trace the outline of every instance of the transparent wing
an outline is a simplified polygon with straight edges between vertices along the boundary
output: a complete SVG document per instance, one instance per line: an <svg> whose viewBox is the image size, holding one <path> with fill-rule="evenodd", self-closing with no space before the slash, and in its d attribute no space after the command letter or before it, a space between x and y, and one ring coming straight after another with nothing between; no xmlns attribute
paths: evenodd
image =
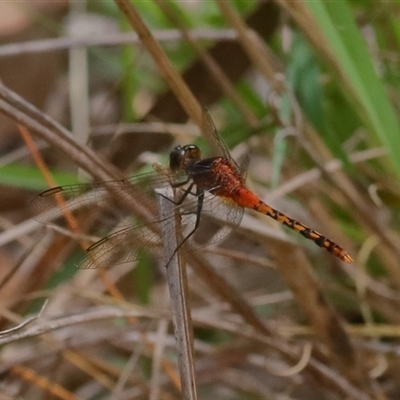
<svg viewBox="0 0 400 400"><path fill-rule="evenodd" d="M202 117L203 131L206 134L206 138L211 147L211 148L215 155L222 156L230 161L230 162L236 169L240 173L241 169L234 159L233 159L227 146L223 140L218 134L215 126L207 110L203 109Z"/></svg>
<svg viewBox="0 0 400 400"><path fill-rule="evenodd" d="M160 239L160 219L156 213L153 222L146 224L131 214L130 210L124 208L123 204L116 203L114 198L135 190L134 195L137 201L149 202L149 191L155 196L154 188L159 188L179 182L189 182L176 189L176 198L181 198L190 185L187 175L182 173L172 175L166 170L137 175L127 179L107 182L98 182L56 187L48 190L40 194L33 199L30 206L36 220L42 223L63 226L70 229L69 215L85 223L83 231L88 232L92 231L102 236L114 229L112 233L88 247L83 258L77 265L81 268L93 268L130 262L138 259L141 254L150 253L156 257L162 256L162 245ZM200 218L199 226L188 242L188 248L199 248L211 243L216 243L228 235L241 221L243 214L243 208L205 191L200 214L198 213L200 197L193 193L187 194L185 201L177 207L166 219L173 217L176 210L181 214L182 234L183 239L192 233L195 228L197 219ZM172 231L166 234L176 234ZM143 189L138 192L137 187Z"/></svg>
<svg viewBox="0 0 400 400"><path fill-rule="evenodd" d="M143 255L148 254L161 258L163 249L159 234L159 225L161 221L157 220L150 224L134 226L122 229L109 235L95 243L87 249L84 257L77 266L81 268L94 268L120 264L135 261ZM244 210L233 203L229 203L218 197L206 192L202 207L199 227L190 238L186 247L182 248L183 251L195 249L220 241L230 233L241 221ZM194 230L198 214L198 197L194 195L189 195L184 203L176 207L181 216L182 238L184 239ZM176 235L171 224L171 231L165 233L169 235ZM166 219L174 217L173 211Z"/></svg>
<svg viewBox="0 0 400 400"><path fill-rule="evenodd" d="M159 238L159 234L157 232L158 224L157 222L146 225L141 225L125 228L109 235L103 238L86 249L85 253L81 260L77 263L77 267L83 269L112 266L134 261L138 259L146 254L150 254L156 257L161 257L162 253L162 245Z"/></svg>
<svg viewBox="0 0 400 400"><path fill-rule="evenodd" d="M134 193L136 201L149 201L149 193L153 192L155 187L162 187L180 179L187 179L184 175L171 175L167 169L161 173L156 171L148 173L136 175L127 179L105 182L97 182L55 187L40 194L31 201L30 208L34 219L44 224L68 227L68 216L79 218L83 216L86 223L94 229L109 228L125 218L130 212L115 200L119 194ZM128 219L125 225L119 225L119 227L128 226Z"/></svg>
<svg viewBox="0 0 400 400"><path fill-rule="evenodd" d="M227 236L234 229L239 225L243 217L244 209L233 202L228 201L221 197L216 196L208 192L205 192L205 198L202 209L199 226L190 242L190 247L198 248L209 244L213 244L218 242ZM184 234L188 234L193 229L196 222L196 215L193 213L190 220L185 221L187 226L184 230Z"/></svg>

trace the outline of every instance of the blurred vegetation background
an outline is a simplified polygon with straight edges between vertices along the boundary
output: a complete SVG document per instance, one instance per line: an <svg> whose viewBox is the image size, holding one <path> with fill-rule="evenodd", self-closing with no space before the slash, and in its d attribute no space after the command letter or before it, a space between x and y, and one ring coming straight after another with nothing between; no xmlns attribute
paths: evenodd
<svg viewBox="0 0 400 400"><path fill-rule="evenodd" d="M233 399L399 399L400 271L400 51L400 7L397 1L248 0L182 1L87 1L0 3L0 252L1 344L0 385L4 398L95 399L182 399L179 378L196 379L196 387L187 398ZM189 305L193 320L194 373L182 370L172 322L165 266L151 255L138 262L94 270L76 269L79 250L77 238L33 221L29 203L39 193L51 186L122 177L150 171L152 162L168 163L168 154L176 144L197 143L207 156L208 148L199 128L184 110L189 98L170 90L165 67L159 66L163 51L201 106L207 109L220 134L238 161L250 158L246 182L265 202L324 234L345 248L355 261L348 265L270 219L247 212L241 225L221 244L202 249L200 257L183 257L189 278ZM153 53L138 37L146 39L116 3L132 5L160 47ZM90 236L102 237L107 231L89 232Z"/></svg>

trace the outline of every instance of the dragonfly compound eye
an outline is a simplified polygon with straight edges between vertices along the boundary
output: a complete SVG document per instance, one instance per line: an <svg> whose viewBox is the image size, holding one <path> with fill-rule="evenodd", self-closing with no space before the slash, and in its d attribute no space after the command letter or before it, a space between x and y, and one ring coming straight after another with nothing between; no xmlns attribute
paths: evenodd
<svg viewBox="0 0 400 400"><path fill-rule="evenodd" d="M182 163L183 163L183 159L185 155L185 148L179 145L174 148L174 149L170 154L169 163L170 169L174 171L178 170L183 168Z"/></svg>
<svg viewBox="0 0 400 400"><path fill-rule="evenodd" d="M180 169L184 169L190 164L194 161L200 160L201 154L200 150L197 146L193 145L187 145L183 146L179 146L175 147L173 151L170 154L170 160L169 165L171 170L175 171Z"/></svg>
<svg viewBox="0 0 400 400"><path fill-rule="evenodd" d="M199 148L195 145L186 145L183 147L184 151L184 161L185 165L192 161L197 161L201 159L201 152Z"/></svg>

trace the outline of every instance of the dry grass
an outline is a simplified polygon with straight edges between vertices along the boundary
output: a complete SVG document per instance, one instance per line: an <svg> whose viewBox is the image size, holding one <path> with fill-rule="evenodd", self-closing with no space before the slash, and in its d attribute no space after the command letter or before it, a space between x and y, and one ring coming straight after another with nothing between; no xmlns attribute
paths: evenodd
<svg viewBox="0 0 400 400"><path fill-rule="evenodd" d="M1 390L5 398L104 399L259 399L283 397L297 399L396 399L400 391L398 363L400 264L399 178L400 127L396 115L399 81L396 72L399 62L396 32L383 22L400 11L395 2L387 2L380 11L371 6L350 10L345 4L291 1L259 2L241 13L225 0L205 5L154 1L154 5L116 0L119 9L101 9L107 20L100 33L56 41L32 19L24 35L29 39L44 37L41 41L0 46L0 57L14 69L2 70L4 84L0 85L0 110L5 117L0 133L3 139L0 179L4 196L0 203L1 284ZM110 181L140 172L177 143L192 143L215 148L207 129L202 108L206 106L238 160L252 152L247 185L271 205L314 228L341 244L356 261L349 265L264 216L247 212L241 224L223 243L173 259L166 270L165 262L148 254L140 261L90 270L74 269L78 247L107 232L89 227L95 207L104 204L100 195L85 213L67 215L69 235L34 222L28 208L29 201L46 187L38 177L45 176L48 185L64 183L71 175L71 166L81 168L97 181ZM125 195L114 210L127 210L143 222L150 221L158 205L138 188ZM123 15L137 34L137 38L114 32ZM38 72L24 70L28 60L41 63L46 76L37 84ZM356 14L368 46L360 50L359 31L352 25ZM89 15L75 9L89 26ZM52 18L60 23L61 8ZM14 75L25 76L23 86ZM132 246L144 239L139 234ZM49 10L39 10L47 19Z"/></svg>

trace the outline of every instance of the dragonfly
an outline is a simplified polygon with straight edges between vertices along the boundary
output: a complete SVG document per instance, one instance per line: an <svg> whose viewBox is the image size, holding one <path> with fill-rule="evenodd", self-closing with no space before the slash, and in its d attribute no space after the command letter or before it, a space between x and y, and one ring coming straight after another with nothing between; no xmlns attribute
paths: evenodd
<svg viewBox="0 0 400 400"><path fill-rule="evenodd" d="M227 236L241 221L245 209L250 209L265 215L294 230L346 263L352 263L353 259L343 248L327 237L271 207L245 186L245 173L231 156L228 148L218 134L210 117L206 112L203 118L207 138L215 154L208 158L203 158L199 147L193 144L176 146L170 154L168 167L144 174L138 174L126 179L107 182L96 182L54 187L39 194L30 202L35 219L46 225L70 226L68 215L78 219L83 216L86 224L95 230L108 221L114 228L112 232L91 244L85 251L83 258L77 266L81 268L94 268L125 263L137 260L144 254L149 253L157 257L163 257L163 247L160 238L160 223L165 220L155 216L149 224L132 215L121 203L116 206L111 200L123 195L129 195L135 187L136 200L147 203L151 192L155 196L160 195L157 188L171 187L175 194L170 200L175 204L173 212L163 218L175 218L176 212L180 213L182 232L182 240L175 252L185 248L194 249L218 242ZM175 234L172 232L164 232L164 234ZM141 188L140 195L136 189ZM115 225L117 219L122 221Z"/></svg>

